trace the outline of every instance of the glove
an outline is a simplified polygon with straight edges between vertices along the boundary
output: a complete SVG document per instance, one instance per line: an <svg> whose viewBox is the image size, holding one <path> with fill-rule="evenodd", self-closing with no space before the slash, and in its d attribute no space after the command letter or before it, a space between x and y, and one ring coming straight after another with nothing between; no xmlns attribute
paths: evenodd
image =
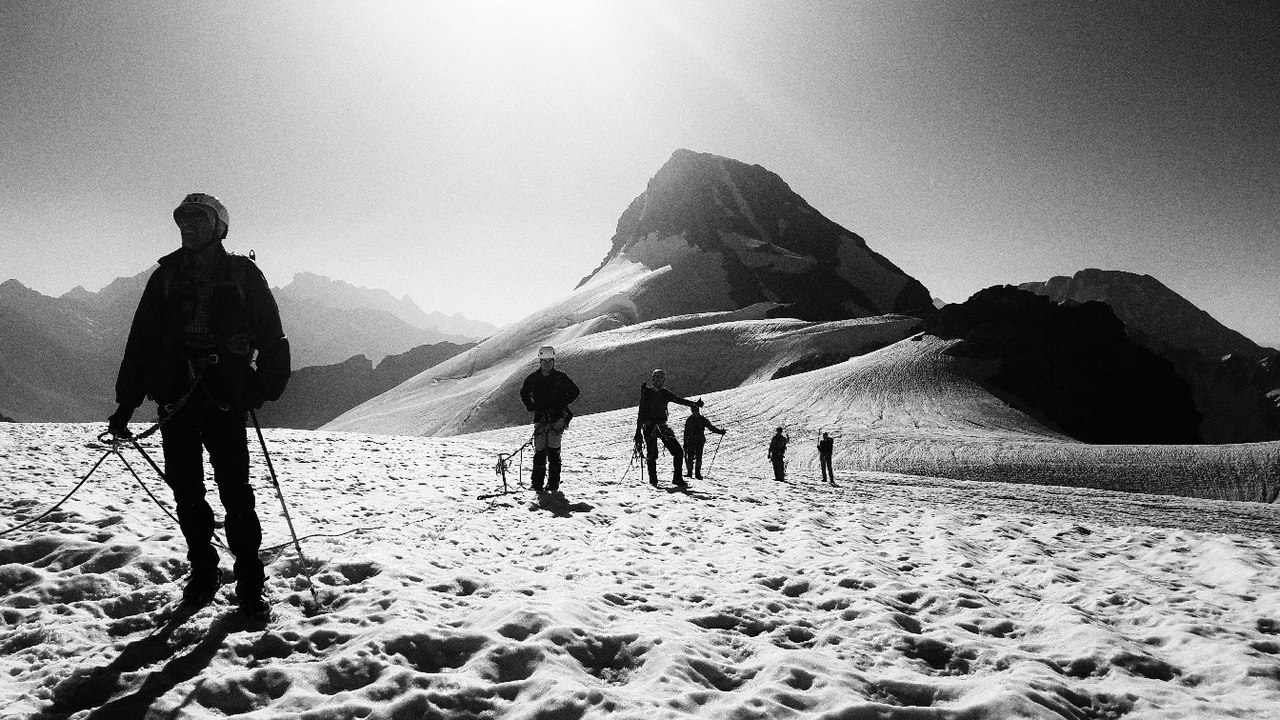
<svg viewBox="0 0 1280 720"><path fill-rule="evenodd" d="M133 413L133 408L120 405L115 413L108 417L108 432L116 437L127 439L134 437L128 428L128 424Z"/></svg>
<svg viewBox="0 0 1280 720"><path fill-rule="evenodd" d="M695 404L699 408L703 407L705 403L702 399L698 399Z"/></svg>

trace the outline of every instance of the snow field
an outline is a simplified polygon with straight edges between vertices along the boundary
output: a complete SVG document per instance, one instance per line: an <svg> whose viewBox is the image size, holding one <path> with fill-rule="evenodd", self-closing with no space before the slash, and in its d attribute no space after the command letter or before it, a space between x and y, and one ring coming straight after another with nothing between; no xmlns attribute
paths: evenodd
<svg viewBox="0 0 1280 720"><path fill-rule="evenodd" d="M567 514L528 509L529 493L477 501L502 484L492 471L497 452L518 446L522 430L447 439L268 430L268 440L299 534L329 533L303 540L321 607L313 608L304 565L290 547L269 554L268 578L276 616L265 629L238 622L227 586L215 604L175 626L156 626L155 613L176 596L186 568L180 534L113 457L55 516L0 541L0 717L123 716L133 710L166 717L591 718L1074 718L1275 717L1280 706L1280 549L1275 506L838 471L841 488L821 487L797 471L786 486L766 478L764 462L723 450L710 476L687 494L649 488L587 423L574 422L565 442ZM85 445L98 428L72 425L12 425L0 434L0 460L11 491L0 504L7 526L31 517L63 494L103 450ZM267 546L287 542L288 532L268 482L260 482L258 494ZM160 486L126 455L155 491Z"/></svg>

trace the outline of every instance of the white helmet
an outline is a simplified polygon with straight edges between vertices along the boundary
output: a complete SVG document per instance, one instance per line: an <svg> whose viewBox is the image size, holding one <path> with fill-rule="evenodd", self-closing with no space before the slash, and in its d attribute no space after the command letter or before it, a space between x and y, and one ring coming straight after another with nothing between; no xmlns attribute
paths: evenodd
<svg viewBox="0 0 1280 720"><path fill-rule="evenodd" d="M192 206L196 206L204 209L212 214L214 222L214 232L213 237L215 241L225 239L229 229L229 214L226 206L214 196L204 193L191 193L186 195L174 212L176 220L177 214L185 208Z"/></svg>
<svg viewBox="0 0 1280 720"><path fill-rule="evenodd" d="M549 359L555 360L556 355L554 347L548 345L546 346L542 346L538 351L538 360Z"/></svg>

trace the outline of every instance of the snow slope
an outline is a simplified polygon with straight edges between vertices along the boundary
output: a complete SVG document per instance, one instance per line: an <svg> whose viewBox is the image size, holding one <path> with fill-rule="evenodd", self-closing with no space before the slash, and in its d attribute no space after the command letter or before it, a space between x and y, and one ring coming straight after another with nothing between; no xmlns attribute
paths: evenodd
<svg viewBox="0 0 1280 720"><path fill-rule="evenodd" d="M112 456L66 504L43 522L0 538L0 718L334 718L731 718L918 719L1280 717L1280 508L1271 505L849 471L836 461L840 488L820 486L794 464L789 485L767 480L762 457L730 447L736 434L756 436L768 428L743 423L730 433L706 479L687 495L648 488L627 466L627 449L609 441L609 413L577 420L566 436L566 513L527 509L528 493L477 501L478 493L499 489L493 458L511 442L500 433L454 438L418 438L281 430L266 432L295 523L303 541L309 565L299 561L268 483L258 484L267 544L287 547L266 553L275 617L267 627L245 625L231 612L230 587L194 617L165 622L162 608L177 595L184 569L182 537ZM0 426L0 471L6 480L0 528L32 517L58 497L102 455L94 425ZM986 432L1025 432L993 410ZM711 406L732 415L728 398ZM898 422L887 402L884 424Z"/></svg>
<svg viewBox="0 0 1280 720"><path fill-rule="evenodd" d="M997 398L962 374L946 350L956 342L921 334L841 363L806 373L702 395L706 405L702 412L716 425L730 429L721 442L724 453L757 458L763 470L768 442L775 427L783 427L792 439L789 461L794 469L817 471L816 442L823 431L835 437L834 463L847 469L1006 482L1022 482L1273 503L1280 495L1280 443L1166 446L1109 446L1084 444L1060 434ZM573 420L587 447L599 452L627 452L634 432L638 388L631 387L631 407ZM481 434L518 446L528 426ZM672 405L670 425L678 431L689 411ZM669 371L668 387L681 394L682 377Z"/></svg>

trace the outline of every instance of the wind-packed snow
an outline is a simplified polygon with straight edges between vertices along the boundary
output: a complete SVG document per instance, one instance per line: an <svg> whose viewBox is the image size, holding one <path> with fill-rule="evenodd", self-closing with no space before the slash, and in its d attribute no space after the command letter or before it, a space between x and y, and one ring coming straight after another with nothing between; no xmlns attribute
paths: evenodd
<svg viewBox="0 0 1280 720"><path fill-rule="evenodd" d="M629 465L629 418L625 410L576 418L565 437L564 511L530 510L528 491L481 501L476 496L502 489L493 467L497 454L523 443L527 427L448 439L269 430L266 437L309 564L299 561L260 457L253 471L268 545L285 544L266 553L274 619L263 627L238 620L228 585L214 604L188 618L165 621L186 572L182 536L112 456L82 489L45 520L0 539L0 718L208 718L795 718L912 720L922 718L1280 718L1280 510L1275 505L850 471L838 455L836 489L816 482L810 441L794 432L789 483L776 483L765 465L768 413L750 423L741 398L709 396L708 415L731 428L722 445L708 444L707 477L686 494L650 488ZM0 425L1 529L33 517L66 493L103 453L93 425ZM134 450L123 453L154 492L162 486ZM808 374L812 391L823 389L819 371ZM858 442L844 433L837 448Z"/></svg>

